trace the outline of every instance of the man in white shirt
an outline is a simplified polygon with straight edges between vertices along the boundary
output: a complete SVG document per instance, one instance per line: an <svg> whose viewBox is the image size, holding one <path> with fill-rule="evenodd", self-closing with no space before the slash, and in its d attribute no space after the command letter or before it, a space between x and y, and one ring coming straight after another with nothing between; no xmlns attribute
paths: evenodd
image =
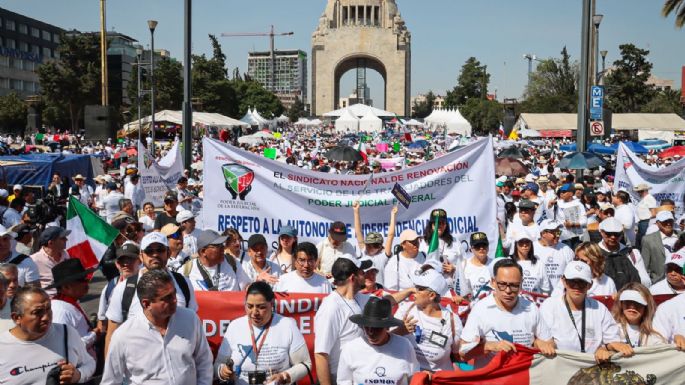
<svg viewBox="0 0 685 385"><path fill-rule="evenodd" d="M312 293L329 294L332 290L332 286L325 277L315 272L318 256L316 247L311 242L303 242L298 245L295 251L294 264L295 270L287 273L280 277L278 282L274 287L274 291L279 292L304 293Z"/></svg>
<svg viewBox="0 0 685 385"><path fill-rule="evenodd" d="M683 267L685 266L685 249L682 249L677 252L670 253L666 259L665 264L666 277L650 287L650 292L652 295L673 294L678 294L685 293L685 276Z"/></svg>
<svg viewBox="0 0 685 385"><path fill-rule="evenodd" d="M624 257L629 259L637 271L641 283L647 287L651 286L651 282L650 277L646 269L644 260L639 250L625 245L620 242L623 236L623 228L621 223L613 217L607 217L600 223L599 228L602 241L597 245L600 247L602 254L606 259L611 258Z"/></svg>
<svg viewBox="0 0 685 385"><path fill-rule="evenodd" d="M537 240L540 235L540 231L538 225L534 220L535 213L537 208L537 204L531 200L525 199L520 201L518 207L519 211L518 215L514 218L513 222L508 226L505 238L502 243L504 249L509 252L506 254L511 254L515 241L518 236L525 236L531 240Z"/></svg>
<svg viewBox="0 0 685 385"><path fill-rule="evenodd" d="M119 191L115 182L108 182L106 185L107 195L104 199L103 204L104 211L106 212L106 216L108 223L111 223L114 216L120 210L119 201L125 198L123 194Z"/></svg>
<svg viewBox="0 0 685 385"><path fill-rule="evenodd" d="M317 268L326 278L330 278L331 274L332 265L338 258L343 257L354 259L356 254L354 246L348 241L347 226L342 222L336 221L330 225L328 237L317 245L318 255Z"/></svg>
<svg viewBox="0 0 685 385"><path fill-rule="evenodd" d="M136 213L141 210L146 196L145 191L140 181L140 174L132 174L129 179L125 186L124 192L124 196L132 201Z"/></svg>
<svg viewBox="0 0 685 385"><path fill-rule="evenodd" d="M551 335L541 319L537 305L528 299L519 296L523 275L522 268L513 259L503 258L494 265L491 284L495 289L494 295L489 296L478 302L471 311L461 335L460 354L465 360L476 358L476 368L484 367L498 351L516 351L515 343L540 349L543 354L551 356L555 354Z"/></svg>
<svg viewBox="0 0 685 385"><path fill-rule="evenodd" d="M647 270L653 282L664 278L664 262L667 255L674 251L673 248L677 240L677 236L674 230L674 218L672 212L668 211L660 211L656 216L656 225L660 231L645 235L642 240L642 252Z"/></svg>
<svg viewBox="0 0 685 385"><path fill-rule="evenodd" d="M669 343L673 343L680 351L685 351L685 317L683 317L683 309L685 309L685 294L680 294L675 297L659 305L655 314L653 323L655 330L659 332Z"/></svg>
<svg viewBox="0 0 685 385"><path fill-rule="evenodd" d="M656 216L656 209L658 205L656 199L648 191L652 188L645 183L640 183L632 189L639 194L641 198L636 207L636 213L638 222L636 238L636 247L641 248L641 238L645 235L651 219Z"/></svg>
<svg viewBox="0 0 685 385"><path fill-rule="evenodd" d="M17 266L18 274L18 282L19 286L29 285L40 286L40 277L38 267L33 259L24 254L19 254L16 250L12 250L12 244L15 233L0 225L0 264L9 263Z"/></svg>
<svg viewBox="0 0 685 385"><path fill-rule="evenodd" d="M612 197L612 202L615 207L615 213L614 217L622 224L626 238L626 243L631 246L635 246L636 242L635 221L635 213L633 207L631 206L629 194L625 191L620 190Z"/></svg>
<svg viewBox="0 0 685 385"><path fill-rule="evenodd" d="M359 293L364 286L364 269L372 266L372 262L368 260L361 261L355 258L339 258L333 263L332 272L336 287L322 302L315 316L314 328L315 332L314 355L317 375L321 385L332 385L336 383L336 375L342 346L358 337L362 336L362 330L356 324L349 322L349 317L356 314L360 314L371 296Z"/></svg>
<svg viewBox="0 0 685 385"><path fill-rule="evenodd" d="M213 376L212 357L201 321L194 311L177 306L175 284L173 279L165 270L157 269L148 271L141 276L136 289L138 298L143 310L143 316L133 318L118 328L112 337L101 384L105 385L127 383L139 384L146 383L160 383L178 385L211 385Z"/></svg>
<svg viewBox="0 0 685 385"><path fill-rule="evenodd" d="M183 237L183 250L187 255L194 256L198 253L198 237L201 232L202 231L196 228L196 224L195 215L189 210L180 210L176 216L176 221L182 229Z"/></svg>
<svg viewBox="0 0 685 385"><path fill-rule="evenodd" d="M85 177L79 174L75 176L74 175L73 179L76 186L78 187L79 195L78 197L79 201L88 207L91 207L93 203L93 198L94 192L91 186L85 183Z"/></svg>
<svg viewBox="0 0 685 385"><path fill-rule="evenodd" d="M267 259L267 243L265 237L260 234L252 234L248 240L248 249L247 254L250 257L242 262L243 269L251 282L260 281L264 281L273 286L277 282L282 274L282 270L278 264Z"/></svg>
<svg viewBox="0 0 685 385"><path fill-rule="evenodd" d="M543 220L539 226L540 230L540 238L534 244L534 249L537 256L545 265L545 271L553 288L557 285L562 275L566 265L574 259L575 255L574 251L569 247L559 241L563 225L559 222L551 220Z"/></svg>
<svg viewBox="0 0 685 385"><path fill-rule="evenodd" d="M2 223L6 228L10 228L22 222L22 213L25 206L25 202L23 198L16 198L9 203L9 207L4 213L2 217Z"/></svg>
<svg viewBox="0 0 685 385"><path fill-rule="evenodd" d="M216 232L212 230L205 230L200 232L197 241L198 253L198 257L188 260L183 267L183 274L188 277L195 291L238 291L243 290L248 286L251 281L242 268L234 259L231 265L224 255L224 247L227 237L221 236Z"/></svg>
<svg viewBox="0 0 685 385"><path fill-rule="evenodd" d="M571 183L566 183L559 188L559 200L552 200L548 202L547 209L547 218L557 221L563 224L562 232L560 240L573 249L577 246L587 224L587 217L584 205L578 200L574 199L575 186Z"/></svg>

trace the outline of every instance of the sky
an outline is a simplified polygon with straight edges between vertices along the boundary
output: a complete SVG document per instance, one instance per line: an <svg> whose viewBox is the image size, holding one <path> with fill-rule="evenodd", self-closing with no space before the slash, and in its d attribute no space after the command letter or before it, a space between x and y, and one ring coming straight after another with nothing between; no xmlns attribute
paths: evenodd
<svg viewBox="0 0 685 385"><path fill-rule="evenodd" d="M431 90L442 95L454 87L461 67L470 56L476 57L491 73L489 92L496 92L498 99L521 97L527 81L527 62L522 56L528 52L540 58L559 57L561 49L566 45L572 60L580 60L582 0L397 0L398 7L412 36L411 96ZM311 36L326 5L327 0L194 0L193 5L192 54L212 54L208 34L219 36L222 32L267 32L273 23L277 32L294 32L293 36L276 38L276 49L300 49L311 55ZM605 15L599 30L600 49L608 51L607 65L620 58L619 44L630 43L650 51L649 59L653 64L653 74L661 78L675 80L675 88L681 88L681 68L685 63L685 29L674 28L674 17L663 18L660 13L664 0L597 0L597 13ZM107 5L107 29L122 32L149 46L150 35L146 21L153 18L159 22L155 34L155 47L169 50L172 56L181 60L183 47L183 0L108 0ZM86 31L99 31L99 0L1 0L0 7L67 29ZM219 38L230 68L239 67L241 72L247 72L247 52L268 50L270 40L266 37ZM382 80L379 74L369 70L367 76L376 107L382 104ZM353 89L353 71L342 77L341 94L346 94Z"/></svg>

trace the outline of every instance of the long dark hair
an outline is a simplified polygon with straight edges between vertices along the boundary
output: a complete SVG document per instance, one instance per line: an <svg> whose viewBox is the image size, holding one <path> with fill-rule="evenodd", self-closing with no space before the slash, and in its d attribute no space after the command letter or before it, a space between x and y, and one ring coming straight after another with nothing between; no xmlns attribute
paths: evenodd
<svg viewBox="0 0 685 385"><path fill-rule="evenodd" d="M451 247L454 239L451 233L451 229L449 223L446 219L441 219L438 221L445 221L447 226L444 231L439 237L441 239L446 243L447 247ZM430 218L427 226L424 231L424 240L430 243L431 238L432 240L433 230L432 226L434 223L434 219Z"/></svg>
<svg viewBox="0 0 685 385"><path fill-rule="evenodd" d="M531 239L531 245L527 258L531 261L532 265L536 265L538 259L535 255L534 250L534 244ZM513 252L510 256L511 259L518 262L518 255L517 251L518 241L514 244Z"/></svg>

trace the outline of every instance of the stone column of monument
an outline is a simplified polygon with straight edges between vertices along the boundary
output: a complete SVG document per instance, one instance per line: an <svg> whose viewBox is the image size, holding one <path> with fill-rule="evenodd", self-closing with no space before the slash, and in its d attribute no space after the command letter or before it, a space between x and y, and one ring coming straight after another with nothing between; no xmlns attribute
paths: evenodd
<svg viewBox="0 0 685 385"><path fill-rule="evenodd" d="M373 69L380 73L385 82L385 109L403 116L408 116L410 112L411 35L402 19L395 0L328 0L327 6L319 21L319 25L312 35L312 91L311 102L313 115L321 115L337 108L340 92L339 88L340 77L348 70L355 69L359 59L364 59L367 68ZM363 25L361 21L362 16L377 15L379 22L375 24ZM359 24L352 20L346 24L346 18L352 14L359 20ZM364 9L362 14L355 11ZM373 7L369 9L359 7Z"/></svg>

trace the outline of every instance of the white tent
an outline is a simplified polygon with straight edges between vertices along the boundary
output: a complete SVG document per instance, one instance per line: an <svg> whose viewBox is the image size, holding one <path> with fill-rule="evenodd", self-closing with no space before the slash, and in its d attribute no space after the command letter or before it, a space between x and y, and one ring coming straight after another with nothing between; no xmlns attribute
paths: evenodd
<svg viewBox="0 0 685 385"><path fill-rule="evenodd" d="M359 128L359 119L350 112L345 110L339 118L335 122L335 127L336 131L341 132L349 132L347 131L357 132Z"/></svg>
<svg viewBox="0 0 685 385"><path fill-rule="evenodd" d="M240 120L248 125L253 126L260 125L260 121L254 115L251 109L249 107L246 113Z"/></svg>
<svg viewBox="0 0 685 385"><path fill-rule="evenodd" d="M365 132L371 133L372 132L378 132L382 130L383 123L381 119L374 115L372 111L368 110L366 115L363 116L359 121L359 130Z"/></svg>
<svg viewBox="0 0 685 385"><path fill-rule="evenodd" d="M448 133L454 133L466 136L471 136L472 130L472 126L461 114L457 109L434 109L429 116L424 119L429 128L434 129L445 127Z"/></svg>
<svg viewBox="0 0 685 385"><path fill-rule="evenodd" d="M285 123L289 122L289 118L283 114L282 115L276 118L275 120L280 123Z"/></svg>
<svg viewBox="0 0 685 385"><path fill-rule="evenodd" d="M418 121L414 119L411 119L405 122L406 127L407 126L423 126L423 123Z"/></svg>
<svg viewBox="0 0 685 385"><path fill-rule="evenodd" d="M331 117L342 116L343 112L347 110L351 112L351 114L357 117L362 117L366 115L369 110L377 117L394 117L395 115L393 112L386 111L373 107L362 104L354 104L344 108L340 109L326 113L322 116Z"/></svg>
<svg viewBox="0 0 685 385"><path fill-rule="evenodd" d="M307 126L311 124L311 121L303 117L300 117L297 122L294 123L295 126Z"/></svg>
<svg viewBox="0 0 685 385"><path fill-rule="evenodd" d="M249 125L241 121L216 113L192 112L192 121L193 125L200 124L216 127L226 128L238 126L244 127ZM181 111L163 110L155 113L155 123L167 122L181 125L183 123ZM139 125L137 119L124 125L123 130L125 135L129 135L138 132ZM148 132L151 121L151 115L141 119L143 132Z"/></svg>

